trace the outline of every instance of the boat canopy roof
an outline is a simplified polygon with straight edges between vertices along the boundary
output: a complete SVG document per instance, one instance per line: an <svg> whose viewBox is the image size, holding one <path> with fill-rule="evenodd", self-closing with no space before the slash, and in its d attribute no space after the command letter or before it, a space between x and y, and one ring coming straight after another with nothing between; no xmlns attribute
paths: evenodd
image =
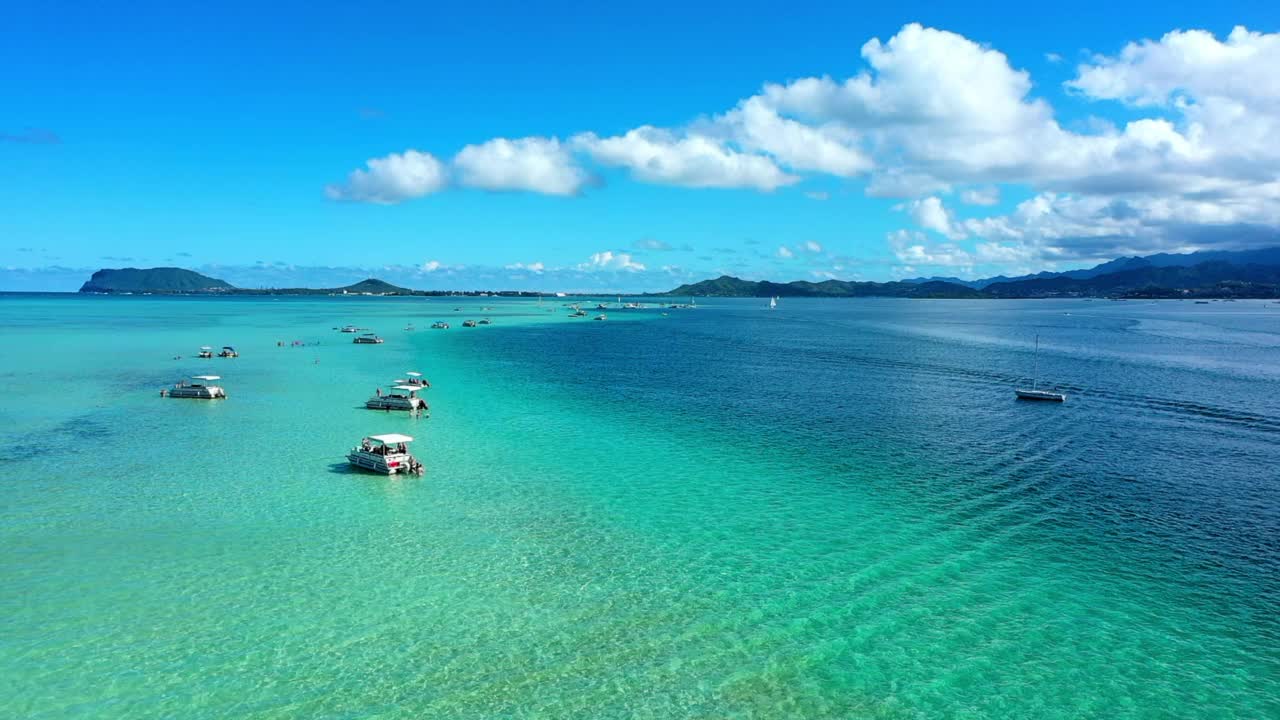
<svg viewBox="0 0 1280 720"><path fill-rule="evenodd" d="M369 436L369 439L384 444L391 444L413 442L413 437L401 434L393 434L386 434Z"/></svg>
<svg viewBox="0 0 1280 720"><path fill-rule="evenodd" d="M210 350L213 348L210 346L200 346L200 349L203 350Z"/></svg>
<svg viewBox="0 0 1280 720"><path fill-rule="evenodd" d="M226 350L233 350L235 349L231 346L223 346L223 349Z"/></svg>
<svg viewBox="0 0 1280 720"><path fill-rule="evenodd" d="M210 381L220 380L222 376L212 375L198 375L196 376L192 376L192 379Z"/></svg>
<svg viewBox="0 0 1280 720"><path fill-rule="evenodd" d="M413 371L409 371L405 373L407 376L414 377L421 377L422 374L418 372Z"/></svg>
<svg viewBox="0 0 1280 720"><path fill-rule="evenodd" d="M415 392L421 388L414 386L400 385L391 386L393 390L398 390Z"/></svg>

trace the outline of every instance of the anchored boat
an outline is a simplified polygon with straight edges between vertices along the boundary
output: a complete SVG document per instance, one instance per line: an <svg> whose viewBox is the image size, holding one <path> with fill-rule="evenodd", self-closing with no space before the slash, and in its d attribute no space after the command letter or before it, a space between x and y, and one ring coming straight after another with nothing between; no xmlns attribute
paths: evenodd
<svg viewBox="0 0 1280 720"><path fill-rule="evenodd" d="M472 327L472 328L477 326L476 320L466 320L462 323L462 327Z"/></svg>
<svg viewBox="0 0 1280 720"><path fill-rule="evenodd" d="M181 381L169 389L160 390L161 397L197 399L223 399L227 397L225 390L221 387L210 383L221 379L219 375L197 375L190 379L196 382Z"/></svg>
<svg viewBox="0 0 1280 720"><path fill-rule="evenodd" d="M207 359L212 358L213 356L212 348L209 346L201 346L198 354L198 358Z"/></svg>
<svg viewBox="0 0 1280 720"><path fill-rule="evenodd" d="M449 323L441 321L437 321L431 325L431 329L449 329L450 327Z"/></svg>
<svg viewBox="0 0 1280 720"><path fill-rule="evenodd" d="M236 358L239 356L237 351L233 347L229 346L224 346L218 356L224 358Z"/></svg>
<svg viewBox="0 0 1280 720"><path fill-rule="evenodd" d="M1038 333L1035 342L1035 365L1033 375L1033 389L1025 389L1019 388L1015 389L1016 397L1023 400L1059 402L1064 402L1066 398L1065 394L1048 391L1043 391L1038 389Z"/></svg>
<svg viewBox="0 0 1280 720"><path fill-rule="evenodd" d="M424 378L421 373L413 371L409 371L405 373L406 379L396 381L397 385L411 386L419 389L431 387L429 381Z"/></svg>
<svg viewBox="0 0 1280 720"><path fill-rule="evenodd" d="M348 455L349 464L356 468L388 475L399 473L424 474L423 464L407 451L407 444L414 440L411 436L396 434L384 434L363 438L359 446L352 448Z"/></svg>
<svg viewBox="0 0 1280 720"><path fill-rule="evenodd" d="M346 333L355 333L359 332L359 328L352 325L348 325L341 328L339 332Z"/></svg>
<svg viewBox="0 0 1280 720"><path fill-rule="evenodd" d="M384 342L382 338L371 332L367 332L360 335L353 339L353 344L380 344Z"/></svg>
<svg viewBox="0 0 1280 720"><path fill-rule="evenodd" d="M415 412L427 412L429 408L425 400L417 396L417 392L423 388L404 385L395 385L390 388L389 392L384 393L379 390L378 394L366 401L366 408L378 410L391 410Z"/></svg>

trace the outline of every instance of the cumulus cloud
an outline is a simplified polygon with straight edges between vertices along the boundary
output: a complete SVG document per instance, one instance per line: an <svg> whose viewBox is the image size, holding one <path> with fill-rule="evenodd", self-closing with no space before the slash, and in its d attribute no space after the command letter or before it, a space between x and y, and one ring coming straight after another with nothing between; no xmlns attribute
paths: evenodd
<svg viewBox="0 0 1280 720"><path fill-rule="evenodd" d="M612 251L603 251L592 254L588 261L577 265L578 269L584 271L598 271L602 270L636 272L643 271L647 268L643 263L635 262L629 253L616 253Z"/></svg>
<svg viewBox="0 0 1280 720"><path fill-rule="evenodd" d="M911 201L904 208L918 226L941 234L951 239L963 239L966 235L963 229L955 224L951 211L945 207L940 198L933 196Z"/></svg>
<svg viewBox="0 0 1280 720"><path fill-rule="evenodd" d="M392 153L384 157L371 159L366 164L366 169L357 169L350 173L345 183L326 187L326 193L331 199L386 204L390 204L440 191L448 185L448 175L444 164L431 154L411 149L401 153Z"/></svg>
<svg viewBox="0 0 1280 720"><path fill-rule="evenodd" d="M832 122L813 126L783 116L762 97L752 97L741 102L738 107L716 120L716 125L747 150L766 153L793 170L818 172L849 178L867 170L874 164L869 156L859 147L860 137L855 131L844 125Z"/></svg>
<svg viewBox="0 0 1280 720"><path fill-rule="evenodd" d="M964 249L953 243L930 243L923 233L903 230L899 230L889 234L889 244L899 262L914 266L919 265L926 266L971 268L974 263L972 255Z"/></svg>
<svg viewBox="0 0 1280 720"><path fill-rule="evenodd" d="M636 181L692 188L738 188L772 193L818 174L857 181L870 196L898 198L919 229L938 233L948 242L917 241L911 231L889 244L904 265L1051 262L1110 256L1135 250L1172 251L1260 242L1280 228L1280 142L1280 35L1237 28L1221 39L1204 30L1180 30L1086 58L1065 87L1084 102L1127 106L1123 123L1092 122L1086 129L1064 129L1047 100L1036 95L1031 76L998 49L953 32L909 23L887 39L871 38L860 47L862 68L848 77L812 76L772 84L684 125L666 128L640 124L620 135L576 134L564 143L548 138L496 139L466 147L455 157L452 172L464 186L561 194L579 192L591 163L625 169ZM443 189L451 172L429 155L408 151L372 160L329 194L339 199L393 202ZM1032 197L1006 214L960 220L942 201L953 196L972 209L999 205L1001 188ZM802 246L782 247L777 257L799 257Z"/></svg>
<svg viewBox="0 0 1280 720"><path fill-rule="evenodd" d="M569 150L555 138L526 137L513 140L502 138L493 139L481 144L465 146L455 157L453 163L460 184L470 187L495 191L526 191L554 195L575 195L588 182L589 174L576 164Z"/></svg>
<svg viewBox="0 0 1280 720"><path fill-rule="evenodd" d="M651 126L643 126L629 131L623 135L601 138L590 132L575 136L573 143L602 164L627 168L636 179L648 182L698 188L746 188L769 191L798 182L799 177L784 172L770 157L745 153L734 149L725 142L707 135L692 133L678 133Z"/></svg>
<svg viewBox="0 0 1280 720"><path fill-rule="evenodd" d="M823 191L808 191L803 194L810 199L820 201L825 201L830 199L830 193Z"/></svg>
<svg viewBox="0 0 1280 720"><path fill-rule="evenodd" d="M995 186L988 186L984 187L972 188L962 191L960 197L962 202L969 205L988 206L994 205L999 203L1000 197L999 188Z"/></svg>

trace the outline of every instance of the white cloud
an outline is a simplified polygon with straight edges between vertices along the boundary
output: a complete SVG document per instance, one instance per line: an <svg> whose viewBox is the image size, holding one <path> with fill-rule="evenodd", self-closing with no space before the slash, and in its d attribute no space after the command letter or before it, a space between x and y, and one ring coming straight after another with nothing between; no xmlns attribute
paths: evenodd
<svg viewBox="0 0 1280 720"><path fill-rule="evenodd" d="M951 211L945 207L940 198L933 196L911 201L906 204L905 208L916 224L927 230L931 230L952 239L963 239L966 235L965 231L955 224Z"/></svg>
<svg viewBox="0 0 1280 720"><path fill-rule="evenodd" d="M777 250L777 256L783 258L789 259L794 257L794 252L786 246L779 246Z"/></svg>
<svg viewBox="0 0 1280 720"><path fill-rule="evenodd" d="M541 262L535 262L526 264L517 262L503 266L505 270L521 270L531 272L537 274L542 274L545 270L545 265Z"/></svg>
<svg viewBox="0 0 1280 720"><path fill-rule="evenodd" d="M421 264L419 269L423 272L427 273L431 273L436 271L443 267L442 263L436 260L430 260Z"/></svg>
<svg viewBox="0 0 1280 720"><path fill-rule="evenodd" d="M643 271L647 268L643 263L635 262L630 254L610 251L601 251L593 254L588 261L577 265L578 270L589 271L598 271L602 270L636 272Z"/></svg>
<svg viewBox="0 0 1280 720"><path fill-rule="evenodd" d="M1060 54L1052 52L1047 52L1044 56L1047 61L1054 64L1058 64L1062 62L1063 58Z"/></svg>
<svg viewBox="0 0 1280 720"><path fill-rule="evenodd" d="M386 204L390 204L440 191L448 185L448 174L444 164L432 155L414 150L407 150L402 153L393 153L381 158L374 158L367 161L367 169L358 169L351 172L344 184L327 186L326 194L330 199Z"/></svg>
<svg viewBox="0 0 1280 720"><path fill-rule="evenodd" d="M1257 33L1237 25L1223 43L1205 30L1176 31L1168 33L1159 40L1127 44L1117 57L1095 56L1091 64L1080 65L1078 77L1067 85L1093 98L1128 101L1138 105L1167 105L1181 96L1193 99L1228 98L1249 104L1276 105L1280 98L1280 34Z"/></svg>
<svg viewBox="0 0 1280 720"><path fill-rule="evenodd" d="M999 188L995 186L986 186L967 189L961 192L961 201L968 205L989 206L998 204L1000 200L1000 195Z"/></svg>
<svg viewBox="0 0 1280 720"><path fill-rule="evenodd" d="M1031 76L997 49L952 32L909 23L887 40L871 39L860 47L864 68L847 78L817 76L770 84L724 109L708 108L704 119L670 129L643 125L615 137L582 132L564 143L545 138L497 139L462 149L453 172L466 186L570 194L587 180L586 162L625 168L637 181L698 188L742 188L770 192L816 174L862 179L869 196L899 197L919 227L940 233L951 243L898 241L903 264L925 266L927 258L1000 264L1115 256L1132 250L1170 251L1251 244L1280 229L1280 142L1280 36L1237 28L1222 40L1204 30L1180 30L1086 59L1066 86L1084 101L1128 105L1123 125L1094 120L1072 130L1061 127L1049 102L1035 94ZM429 154L408 151L376 159L327 192L337 199L390 203L444 189L450 172ZM1033 196L1008 214L960 221L942 202L950 194L970 207L998 205L1001 190ZM778 257L799 257L801 246L779 249ZM953 246L961 238L974 238L970 251Z"/></svg>
<svg viewBox="0 0 1280 720"><path fill-rule="evenodd" d="M498 138L476 145L468 145L458 152L453 161L460 183L469 187L497 191L525 191L554 195L576 195L589 179L588 173L576 164L569 150L555 138L527 137L513 140Z"/></svg>
<svg viewBox="0 0 1280 720"><path fill-rule="evenodd" d="M807 198L819 201L825 201L830 199L830 193L823 191L808 191L804 193Z"/></svg>
<svg viewBox="0 0 1280 720"><path fill-rule="evenodd" d="M601 138L590 132L575 136L573 143L603 164L628 168L634 177L646 182L703 188L748 188L767 192L797 182L800 178L783 172L772 159L763 156L743 153L714 138L699 134L680 134L650 126L642 126L619 136Z"/></svg>
<svg viewBox="0 0 1280 720"><path fill-rule="evenodd" d="M904 230L898 230L889 234L888 238L890 246L898 260L902 263L913 266L953 267L970 268L974 265L973 257L964 249L953 243L930 244L922 233Z"/></svg>
<svg viewBox="0 0 1280 720"><path fill-rule="evenodd" d="M820 254L823 250L823 246L818 242L810 240L805 242L802 247L805 252L812 254Z"/></svg>
<svg viewBox="0 0 1280 720"><path fill-rule="evenodd" d="M752 97L741 102L738 107L716 120L717 125L745 149L769 154L791 169L799 171L813 171L850 178L871 168L874 162L859 148L860 137L852 129L838 123L829 123L812 126L782 116L761 97Z"/></svg>

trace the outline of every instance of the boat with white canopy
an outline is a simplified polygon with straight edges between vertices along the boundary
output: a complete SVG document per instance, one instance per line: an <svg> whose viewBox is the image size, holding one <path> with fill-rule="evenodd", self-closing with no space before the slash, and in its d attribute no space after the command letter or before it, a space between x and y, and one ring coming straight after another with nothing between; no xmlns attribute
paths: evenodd
<svg viewBox="0 0 1280 720"><path fill-rule="evenodd" d="M228 396L223 388L212 383L222 378L216 375L198 375L192 377L190 381L180 381L171 388L160 391L162 397L198 399L224 399Z"/></svg>
<svg viewBox="0 0 1280 720"><path fill-rule="evenodd" d="M382 344L384 340L371 331L360 335L353 339L353 344Z"/></svg>
<svg viewBox="0 0 1280 720"><path fill-rule="evenodd" d="M417 393L424 388L405 385L393 385L387 392L383 392L379 389L375 396L366 401L366 408L377 410L393 410L426 413L429 409L425 399L418 397Z"/></svg>
<svg viewBox="0 0 1280 720"><path fill-rule="evenodd" d="M204 359L208 359L213 357L212 346L201 346L198 354L198 358Z"/></svg>
<svg viewBox="0 0 1280 720"><path fill-rule="evenodd" d="M406 371L406 379L398 379L394 382L398 385L412 386L419 389L431 387L429 380L423 377L422 373L414 371Z"/></svg>
<svg viewBox="0 0 1280 720"><path fill-rule="evenodd" d="M349 464L356 468L388 475L401 473L422 475L424 471L423 465L407 450L407 444L413 441L413 437L399 434L384 434L370 436L363 438L360 445L352 448L348 455Z"/></svg>

